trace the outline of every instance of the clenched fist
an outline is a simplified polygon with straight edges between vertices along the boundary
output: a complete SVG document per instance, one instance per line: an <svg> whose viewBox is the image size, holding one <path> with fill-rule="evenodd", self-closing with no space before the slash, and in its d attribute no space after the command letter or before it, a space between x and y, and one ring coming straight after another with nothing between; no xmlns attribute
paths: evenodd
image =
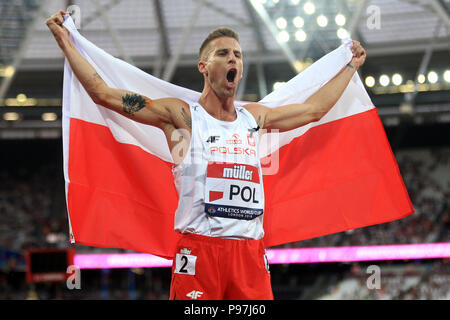
<svg viewBox="0 0 450 320"><path fill-rule="evenodd" d="M353 45L351 49L353 54L353 57L350 63L354 66L355 69L359 69L364 63L366 58L366 53L365 49L361 46L360 42L356 41L357 40L352 40Z"/></svg>
<svg viewBox="0 0 450 320"><path fill-rule="evenodd" d="M71 42L68 30L64 27L62 25L64 21L63 15L68 14L68 12L62 11L62 10L56 13L46 20L46 24L47 26L50 30L57 42L61 49L63 49L66 45L70 45L72 43Z"/></svg>

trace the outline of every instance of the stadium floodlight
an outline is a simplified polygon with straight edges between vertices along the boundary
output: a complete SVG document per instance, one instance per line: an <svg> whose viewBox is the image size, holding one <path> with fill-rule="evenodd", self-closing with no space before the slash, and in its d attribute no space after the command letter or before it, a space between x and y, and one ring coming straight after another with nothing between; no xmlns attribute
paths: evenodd
<svg viewBox="0 0 450 320"><path fill-rule="evenodd" d="M443 77L446 82L450 82L450 70L446 70L443 75Z"/></svg>
<svg viewBox="0 0 450 320"><path fill-rule="evenodd" d="M276 26L280 29L285 29L287 26L287 22L285 18L283 17L279 17L278 19L277 17L275 24L276 22Z"/></svg>
<svg viewBox="0 0 450 320"><path fill-rule="evenodd" d="M375 84L375 78L372 76L367 76L365 79L365 83L367 87L373 87Z"/></svg>
<svg viewBox="0 0 450 320"><path fill-rule="evenodd" d="M7 112L3 114L3 119L6 121L18 121L20 119L20 115L18 113L14 112Z"/></svg>
<svg viewBox="0 0 450 320"><path fill-rule="evenodd" d="M53 121L57 120L57 114L52 112L46 112L48 113L44 113L41 115L41 119L44 121Z"/></svg>
<svg viewBox="0 0 450 320"><path fill-rule="evenodd" d="M287 31L283 30L284 31L280 31L278 35L278 40L282 42L288 42L290 38L289 33Z"/></svg>
<svg viewBox="0 0 450 320"><path fill-rule="evenodd" d="M3 76L7 78L8 78L12 77L15 73L16 69L11 65L9 65L4 68L4 72Z"/></svg>
<svg viewBox="0 0 450 320"><path fill-rule="evenodd" d="M347 30L343 28L339 28L336 33L338 38L342 40L343 39L349 38L349 34Z"/></svg>
<svg viewBox="0 0 450 320"><path fill-rule="evenodd" d="M318 25L321 27L326 27L328 24L328 18L324 15L319 15L316 20Z"/></svg>
<svg viewBox="0 0 450 320"><path fill-rule="evenodd" d="M295 39L298 41L302 42L306 40L307 36L305 31L301 30L297 30L295 33Z"/></svg>
<svg viewBox="0 0 450 320"><path fill-rule="evenodd" d="M315 11L315 5L311 2L309 1L304 4L303 8L306 14L310 15L314 13Z"/></svg>
<svg viewBox="0 0 450 320"><path fill-rule="evenodd" d="M306 32L302 30L298 30L297 32L296 30L295 37L297 41L302 42L306 40L307 36Z"/></svg>
<svg viewBox="0 0 450 320"><path fill-rule="evenodd" d="M21 93L17 95L16 98L17 102L19 103L23 103L27 101L27 96L25 94Z"/></svg>
<svg viewBox="0 0 450 320"><path fill-rule="evenodd" d="M421 74L419 74L417 78L418 83L422 84L424 83L426 79L425 75Z"/></svg>
<svg viewBox="0 0 450 320"><path fill-rule="evenodd" d="M303 17L297 16L293 18L293 22L294 26L298 28L302 28L304 25L304 19L302 18Z"/></svg>
<svg viewBox="0 0 450 320"><path fill-rule="evenodd" d="M434 71L430 71L427 76L428 81L433 84L437 82L438 80L438 76L436 72Z"/></svg>
<svg viewBox="0 0 450 320"><path fill-rule="evenodd" d="M294 5L298 5L300 1L301 0L291 0L291 3Z"/></svg>
<svg viewBox="0 0 450 320"><path fill-rule="evenodd" d="M345 25L346 21L346 17L342 14L341 15L340 13L335 16L335 22L338 26L342 26Z"/></svg>
<svg viewBox="0 0 450 320"><path fill-rule="evenodd" d="M401 75L397 73L395 73L392 77L392 82L393 84L398 86L399 85L402 83L403 79Z"/></svg>
<svg viewBox="0 0 450 320"><path fill-rule="evenodd" d="M385 87L389 85L390 81L389 77L386 75L384 74L380 76L379 81L380 84Z"/></svg>
<svg viewBox="0 0 450 320"><path fill-rule="evenodd" d="M13 67L15 66L8 66L0 65L0 77L11 78L14 74L16 71L17 70Z"/></svg>

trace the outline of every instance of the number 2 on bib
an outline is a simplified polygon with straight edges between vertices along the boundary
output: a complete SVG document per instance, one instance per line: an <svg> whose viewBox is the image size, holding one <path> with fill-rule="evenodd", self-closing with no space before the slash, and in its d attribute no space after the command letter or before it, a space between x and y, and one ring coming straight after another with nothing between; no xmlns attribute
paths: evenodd
<svg viewBox="0 0 450 320"><path fill-rule="evenodd" d="M195 268L197 256L190 255L184 254L176 254L175 269L174 273L181 274L191 275L195 275Z"/></svg>

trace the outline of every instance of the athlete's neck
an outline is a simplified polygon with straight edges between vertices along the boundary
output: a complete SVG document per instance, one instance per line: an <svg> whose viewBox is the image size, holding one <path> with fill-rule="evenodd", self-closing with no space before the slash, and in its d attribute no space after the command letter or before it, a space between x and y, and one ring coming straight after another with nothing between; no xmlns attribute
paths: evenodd
<svg viewBox="0 0 450 320"><path fill-rule="evenodd" d="M205 88L198 102L210 115L219 120L224 121L234 121L237 115L234 106L234 96L230 97L220 97L210 88L209 90Z"/></svg>

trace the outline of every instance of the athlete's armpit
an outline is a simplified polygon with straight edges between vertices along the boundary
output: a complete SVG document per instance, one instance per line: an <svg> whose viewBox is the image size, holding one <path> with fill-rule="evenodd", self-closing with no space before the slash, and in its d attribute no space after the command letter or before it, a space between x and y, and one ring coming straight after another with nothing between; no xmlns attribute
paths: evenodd
<svg viewBox="0 0 450 320"><path fill-rule="evenodd" d="M263 125L261 117L261 115L258 115L257 124L260 129Z"/></svg>
<svg viewBox="0 0 450 320"><path fill-rule="evenodd" d="M191 129L192 129L192 122L191 118L184 108L183 106L181 112L181 113L184 121L187 126Z"/></svg>

